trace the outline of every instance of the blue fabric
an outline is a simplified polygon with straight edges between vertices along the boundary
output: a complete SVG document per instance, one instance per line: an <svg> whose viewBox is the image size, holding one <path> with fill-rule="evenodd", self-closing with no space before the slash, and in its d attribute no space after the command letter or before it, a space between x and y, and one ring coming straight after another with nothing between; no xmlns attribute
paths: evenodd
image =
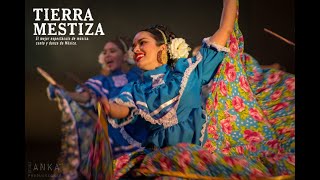
<svg viewBox="0 0 320 180"><path fill-rule="evenodd" d="M47 94L49 99L52 100L56 98L55 89L57 88L51 84L49 84L47 88Z"/></svg>
<svg viewBox="0 0 320 180"><path fill-rule="evenodd" d="M133 66L127 74L127 77L129 82L135 81L139 79L141 79L143 71L139 68L136 66L134 66L134 68Z"/></svg>
<svg viewBox="0 0 320 180"><path fill-rule="evenodd" d="M105 96L110 99L111 99L120 93L121 89L129 82L134 81L141 78L142 71L138 67L133 67L128 73L124 73L120 70L113 72L107 76L99 75L91 78L84 83L92 90L93 90L97 97ZM138 149L141 147L141 141L145 140L146 135L146 131L141 131L140 128L137 132L134 125L129 125L125 127L121 128L115 128L108 124L109 137L111 140L111 144L113 151L113 155L115 158L125 153L129 153ZM132 134L136 134L136 138L132 139L129 137L132 137ZM82 88L76 89L82 91Z"/></svg>
<svg viewBox="0 0 320 180"><path fill-rule="evenodd" d="M128 73L124 73L120 70L113 72L109 75L108 76L100 75L95 76L88 79L85 83L86 86L92 90L96 95L99 99L101 96L105 96L110 99L118 95L122 88L129 82L135 81L141 77L142 72L138 67L134 66ZM81 86L77 86L76 91L79 92L83 92L84 90Z"/></svg>
<svg viewBox="0 0 320 180"><path fill-rule="evenodd" d="M61 97L66 99L68 103L69 102L72 100L70 96L68 96L65 90L58 88L58 87L51 84L49 84L47 88L47 94L49 99L52 100L56 99L57 97L57 91L59 91L59 96L61 96Z"/></svg>
<svg viewBox="0 0 320 180"><path fill-rule="evenodd" d="M144 73L142 79L128 84L122 90L121 94L117 97L113 99L116 103L125 105L130 107L131 113L126 119L108 119L111 124L125 125L129 123L141 123L141 121L148 121L142 126L135 126L142 130L147 129L148 133L148 138L143 144L143 146L153 146L162 147L174 145L180 142L186 142L200 145L206 140L206 116L201 106L201 87L209 82L214 75L216 69L224 57L224 52L220 51L204 43L197 56L190 58L182 58L177 61L174 68L167 65L161 66L153 70Z"/></svg>
<svg viewBox="0 0 320 180"><path fill-rule="evenodd" d="M88 87L97 98L104 96L110 99L114 97L119 94L122 88L129 82L134 81L141 78L142 72L139 68L133 67L128 73L124 73L119 70L114 72L107 76L102 75L98 75L88 79L84 84ZM147 132L140 129L137 131L134 125L129 125L125 127L119 128L115 128L108 124L108 128L111 144L113 151L113 155L115 158L119 156L136 150L141 147L141 143L145 138ZM76 116L76 127L78 132L88 131L88 127L90 130L93 134L92 124L93 120L83 123L82 120L83 116ZM88 102L85 105L74 102L63 90L59 91L63 98L67 99L69 103L73 102L79 105L74 111L80 107L82 108L94 110L95 101ZM56 98L55 91L56 87L49 85L48 88L48 96L52 99ZM76 88L76 92L81 92L85 91L83 86L78 85ZM83 140L85 137L79 139L80 147ZM136 134L135 138L131 138L132 134Z"/></svg>

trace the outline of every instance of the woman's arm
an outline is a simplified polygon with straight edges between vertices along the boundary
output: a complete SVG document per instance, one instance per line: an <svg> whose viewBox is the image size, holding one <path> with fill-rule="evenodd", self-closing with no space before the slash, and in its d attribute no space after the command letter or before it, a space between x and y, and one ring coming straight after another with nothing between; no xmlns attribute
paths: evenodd
<svg viewBox="0 0 320 180"><path fill-rule="evenodd" d="M125 106L116 104L116 103L109 102L107 98L103 97L102 96L101 101L102 103L105 111L110 117L119 119L127 117L129 113L129 108ZM67 92L68 95L74 100L81 103L85 103L89 101L90 99L90 95L87 91L79 93L77 92Z"/></svg>
<svg viewBox="0 0 320 180"><path fill-rule="evenodd" d="M224 47L229 37L233 30L236 17L237 9L237 4L236 6L237 0L223 0L223 8L220 23L219 29L211 36L209 40L211 43L215 43Z"/></svg>
<svg viewBox="0 0 320 180"><path fill-rule="evenodd" d="M85 103L89 101L90 99L90 95L89 93L85 91L80 93L76 92L71 92L67 91L67 93L71 98L72 99L77 102L81 103Z"/></svg>
<svg viewBox="0 0 320 180"><path fill-rule="evenodd" d="M120 105L115 103L109 102L107 98L103 97L102 97L100 101L101 101L105 112L106 112L106 114L112 118L121 119L127 117L129 114L129 108L126 106Z"/></svg>

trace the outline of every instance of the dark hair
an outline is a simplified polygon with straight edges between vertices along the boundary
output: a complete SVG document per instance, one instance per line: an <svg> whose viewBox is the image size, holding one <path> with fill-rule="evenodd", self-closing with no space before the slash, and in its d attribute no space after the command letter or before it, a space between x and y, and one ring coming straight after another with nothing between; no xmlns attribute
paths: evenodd
<svg viewBox="0 0 320 180"><path fill-rule="evenodd" d="M165 44L165 42L162 33L158 30L161 30L165 35L168 44L169 43L170 43L172 39L176 38L176 36L173 32L169 31L167 27L163 25L155 25L148 28L142 30L140 31L145 31L151 33L153 38L157 41L156 42L157 46L159 46L163 44ZM170 58L169 52L167 52L168 58L168 65L169 65L173 66L174 62L175 61Z"/></svg>
<svg viewBox="0 0 320 180"><path fill-rule="evenodd" d="M115 44L123 53L127 53L127 52L131 46L132 41L128 37L120 36L119 37L112 39L106 42L111 42Z"/></svg>

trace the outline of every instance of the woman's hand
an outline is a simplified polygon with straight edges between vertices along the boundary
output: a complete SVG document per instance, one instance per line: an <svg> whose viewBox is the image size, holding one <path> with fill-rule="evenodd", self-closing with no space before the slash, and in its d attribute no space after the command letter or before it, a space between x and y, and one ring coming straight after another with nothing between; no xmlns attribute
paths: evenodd
<svg viewBox="0 0 320 180"><path fill-rule="evenodd" d="M109 101L105 96L102 96L102 98L100 98L100 101L103 109L107 116L108 115L109 115L111 108Z"/></svg>
<svg viewBox="0 0 320 180"><path fill-rule="evenodd" d="M52 100L56 98L56 91L57 87L51 84L49 84L47 88L47 94L50 100Z"/></svg>
<svg viewBox="0 0 320 180"><path fill-rule="evenodd" d="M111 102L105 97L104 96L98 101L100 102L105 113L107 115L112 118L113 118L119 119L127 117L129 114L129 108L127 106L121 105Z"/></svg>

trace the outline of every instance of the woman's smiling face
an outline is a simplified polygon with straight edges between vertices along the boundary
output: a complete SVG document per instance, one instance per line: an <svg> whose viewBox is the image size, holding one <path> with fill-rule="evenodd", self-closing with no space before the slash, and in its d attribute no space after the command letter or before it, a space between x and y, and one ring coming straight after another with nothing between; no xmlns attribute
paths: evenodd
<svg viewBox="0 0 320 180"><path fill-rule="evenodd" d="M121 68L122 63L123 63L125 58L125 54L123 52L116 44L112 42L108 42L104 47L104 51L103 49L104 55L104 61L106 65L109 69L112 72Z"/></svg>
<svg viewBox="0 0 320 180"><path fill-rule="evenodd" d="M142 32L137 33L133 41L133 46L134 58L138 67L144 70L152 70L162 65L162 64L157 61L157 56L159 51L162 50L166 50L165 45L158 46L156 41L153 37L152 34L146 31L140 31Z"/></svg>

